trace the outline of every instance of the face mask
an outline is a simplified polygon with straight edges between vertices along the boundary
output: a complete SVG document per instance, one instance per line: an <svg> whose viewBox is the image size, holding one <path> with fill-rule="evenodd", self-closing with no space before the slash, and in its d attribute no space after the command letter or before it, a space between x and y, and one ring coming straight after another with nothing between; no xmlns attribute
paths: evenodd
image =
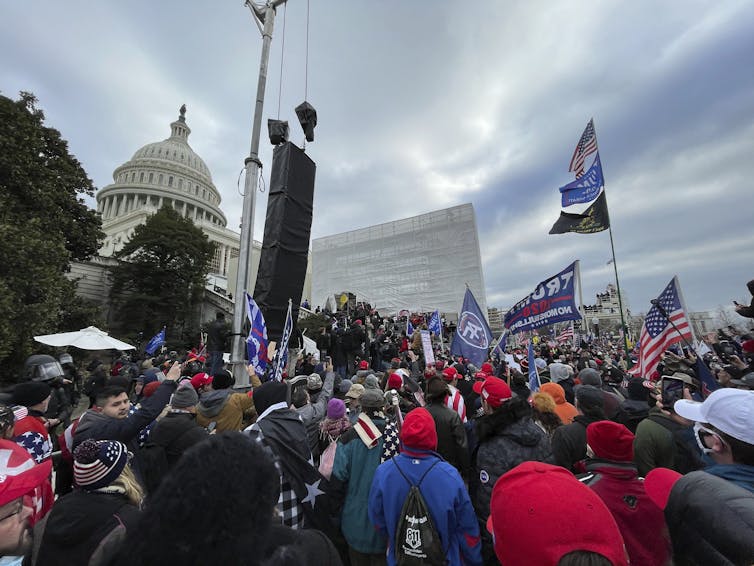
<svg viewBox="0 0 754 566"><path fill-rule="evenodd" d="M714 453L713 449L707 447L704 442L703 435L715 436L721 441L719 442L725 443L724 441L717 432L704 426L700 423L696 422L693 428L694 432L694 436L699 447L703 453L709 455Z"/></svg>

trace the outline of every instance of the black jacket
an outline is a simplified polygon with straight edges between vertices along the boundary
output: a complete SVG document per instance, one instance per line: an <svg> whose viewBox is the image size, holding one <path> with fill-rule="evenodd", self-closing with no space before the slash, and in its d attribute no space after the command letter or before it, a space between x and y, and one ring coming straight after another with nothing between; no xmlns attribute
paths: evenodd
<svg viewBox="0 0 754 566"><path fill-rule="evenodd" d="M217 319L208 325L207 334L207 351L225 351L228 333L228 325L222 320Z"/></svg>
<svg viewBox="0 0 754 566"><path fill-rule="evenodd" d="M728 481L702 471L696 471L688 474L679 479L672 488L665 514L674 549L674 565L679 566L720 566L749 565L754 563L754 494Z"/></svg>
<svg viewBox="0 0 754 566"><path fill-rule="evenodd" d="M208 434L205 428L201 427L196 421L195 415L188 413L175 413L171 412L156 424L150 433L150 442L164 447L169 467L172 468L184 452L196 444L208 438Z"/></svg>
<svg viewBox="0 0 754 566"><path fill-rule="evenodd" d="M457 469L462 478L468 479L470 467L467 436L463 425L458 414L441 403L429 403L426 407L434 420L438 438L437 452L449 463Z"/></svg>
<svg viewBox="0 0 754 566"><path fill-rule="evenodd" d="M587 425L604 419L592 418L579 414L574 417L574 421L568 425L562 426L555 430L552 439L552 448L556 464L565 468L571 471L576 471L573 466L586 458L586 447L587 443L586 434Z"/></svg>
<svg viewBox="0 0 754 566"><path fill-rule="evenodd" d="M110 559L116 555L127 532L134 528L139 518L139 511L123 495L94 493L76 490L57 501L53 507L47 519L38 553L36 566L88 566L96 550L100 559L96 564L108 564Z"/></svg>

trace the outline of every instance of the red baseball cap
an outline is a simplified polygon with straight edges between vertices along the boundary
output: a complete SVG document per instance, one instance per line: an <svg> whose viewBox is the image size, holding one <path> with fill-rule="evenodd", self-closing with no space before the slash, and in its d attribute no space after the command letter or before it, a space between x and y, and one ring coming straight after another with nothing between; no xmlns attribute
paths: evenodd
<svg viewBox="0 0 754 566"><path fill-rule="evenodd" d="M474 383L473 390L483 398L491 407L496 408L500 406L504 402L512 398L513 395L511 389L505 381L496 377L490 376L483 381L478 381Z"/></svg>
<svg viewBox="0 0 754 566"><path fill-rule="evenodd" d="M480 371L485 373L488 375L492 375L494 374L494 370L493 365L488 362L486 362L481 365Z"/></svg>
<svg viewBox="0 0 754 566"><path fill-rule="evenodd" d="M594 552L607 558L613 566L628 566L628 560L624 542L612 514L597 494L579 481L568 471L561 467L529 460L517 466L499 478L492 491L487 529L493 534L495 552L500 562L506 566L556 565L565 554L579 550Z"/></svg>
<svg viewBox="0 0 754 566"><path fill-rule="evenodd" d="M442 376L444 380L449 382L452 381L458 377L458 372L455 367L451 366L442 370Z"/></svg>
<svg viewBox="0 0 754 566"><path fill-rule="evenodd" d="M212 376L210 376L206 373L197 373L191 378L190 382L194 389L197 390L206 385L211 384L213 380Z"/></svg>
<svg viewBox="0 0 754 566"><path fill-rule="evenodd" d="M398 389L402 387L403 383L402 374L396 371L389 376L388 381L388 389Z"/></svg>
<svg viewBox="0 0 754 566"><path fill-rule="evenodd" d="M361 360L359 363L359 369L361 370L365 370L369 368L369 363L365 360Z"/></svg>

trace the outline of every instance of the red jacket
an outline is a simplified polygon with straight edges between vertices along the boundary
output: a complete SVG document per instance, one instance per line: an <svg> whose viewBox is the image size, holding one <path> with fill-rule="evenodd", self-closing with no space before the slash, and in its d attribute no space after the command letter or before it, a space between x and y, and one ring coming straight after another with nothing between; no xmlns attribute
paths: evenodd
<svg viewBox="0 0 754 566"><path fill-rule="evenodd" d="M646 494L642 479L639 479L636 467L631 463L625 463L593 459L586 462L587 473L579 479L588 486L601 498L613 515L624 540L631 564L647 566L665 566L670 563L671 553L671 543L663 511L652 502Z"/></svg>

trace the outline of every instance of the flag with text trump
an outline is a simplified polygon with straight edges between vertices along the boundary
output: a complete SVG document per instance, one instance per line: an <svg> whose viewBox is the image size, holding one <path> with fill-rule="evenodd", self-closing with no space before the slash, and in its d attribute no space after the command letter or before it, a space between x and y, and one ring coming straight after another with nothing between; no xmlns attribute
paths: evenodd
<svg viewBox="0 0 754 566"><path fill-rule="evenodd" d="M657 304L654 304L647 314L639 339L639 359L636 365L629 370L629 374L655 380L657 367L665 351L672 345L682 341L692 339L691 325L682 305L679 286L677 277L674 277L657 299Z"/></svg>
<svg viewBox="0 0 754 566"><path fill-rule="evenodd" d="M248 363L253 367L257 375L262 376L266 371L269 362L268 357L268 342L266 325L264 319L263 314L254 300L248 293L245 293L247 304L247 315L250 325L250 329L249 334L246 340Z"/></svg>

